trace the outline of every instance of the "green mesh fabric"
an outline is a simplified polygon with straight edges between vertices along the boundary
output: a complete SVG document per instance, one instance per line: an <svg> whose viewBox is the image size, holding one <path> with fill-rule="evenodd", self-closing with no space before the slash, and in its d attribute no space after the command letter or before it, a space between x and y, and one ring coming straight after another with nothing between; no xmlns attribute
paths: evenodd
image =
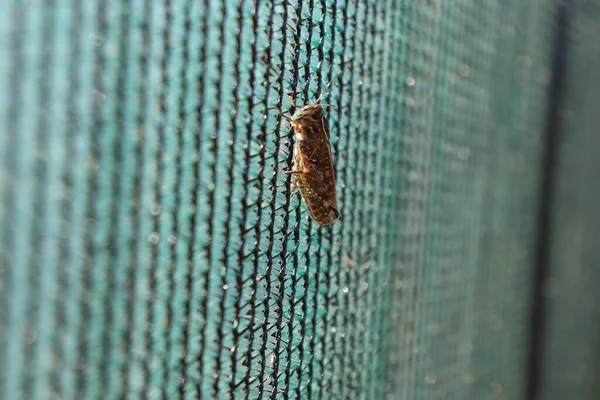
<svg viewBox="0 0 600 400"><path fill-rule="evenodd" d="M555 209L552 221L554 228L551 242L552 246L548 275L543 287L547 311L546 332L542 362L541 391L544 399L554 400L565 399L600 399L600 323L600 292L597 285L600 280L600 249L598 245L600 218L598 211L600 188L598 177L600 166L598 139L600 120L597 97L600 92L600 44L597 39L600 35L600 2L587 2L573 9L567 35L570 45L567 57L566 75L568 83L559 114L559 124L561 132L558 171L556 181Z"/></svg>
<svg viewBox="0 0 600 400"><path fill-rule="evenodd" d="M231 399L508 399L522 399L527 385L531 305L541 170L556 7L554 1L241 0L33 1L0 0L0 366L0 399ZM326 230L310 220L298 196L290 192L293 132L274 108L288 109L291 94L300 105L313 102L336 72L342 72L325 97L331 135L341 219ZM595 177L590 172L578 180L582 185Z"/></svg>

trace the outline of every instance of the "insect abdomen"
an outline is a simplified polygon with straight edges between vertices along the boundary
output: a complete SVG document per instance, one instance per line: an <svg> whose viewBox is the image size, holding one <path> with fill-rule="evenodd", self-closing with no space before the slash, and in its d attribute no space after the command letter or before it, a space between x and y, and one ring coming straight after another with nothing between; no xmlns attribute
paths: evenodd
<svg viewBox="0 0 600 400"><path fill-rule="evenodd" d="M327 226L339 218L339 214L336 205L329 204L329 201L321 198L317 193L308 186L300 184L298 186L302 198L305 204L310 217L322 226Z"/></svg>

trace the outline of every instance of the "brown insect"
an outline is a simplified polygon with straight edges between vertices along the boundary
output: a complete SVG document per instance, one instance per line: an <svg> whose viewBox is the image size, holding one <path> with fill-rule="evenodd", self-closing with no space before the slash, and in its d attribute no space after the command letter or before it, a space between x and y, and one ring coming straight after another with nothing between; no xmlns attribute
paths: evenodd
<svg viewBox="0 0 600 400"><path fill-rule="evenodd" d="M292 193L297 186L301 196L311 218L321 226L327 226L339 218L340 214L338 210L335 179L330 142L330 136L328 128L328 121L322 108L331 104L319 104L325 93L321 93L314 104L298 106L292 100L291 104L298 109L290 118L278 110L279 114L290 122L295 132L294 157L294 170L285 172L285 174L294 174L295 178L291 187ZM338 74L326 85L329 88Z"/></svg>

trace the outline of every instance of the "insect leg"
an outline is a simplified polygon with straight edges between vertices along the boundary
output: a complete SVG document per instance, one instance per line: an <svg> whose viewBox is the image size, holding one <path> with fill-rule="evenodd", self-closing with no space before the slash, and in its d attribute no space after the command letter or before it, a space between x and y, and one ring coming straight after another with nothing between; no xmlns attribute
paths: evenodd
<svg viewBox="0 0 600 400"><path fill-rule="evenodd" d="M293 170L291 171L284 171L284 174L288 175L293 174L302 174L306 172L307 171L297 171Z"/></svg>

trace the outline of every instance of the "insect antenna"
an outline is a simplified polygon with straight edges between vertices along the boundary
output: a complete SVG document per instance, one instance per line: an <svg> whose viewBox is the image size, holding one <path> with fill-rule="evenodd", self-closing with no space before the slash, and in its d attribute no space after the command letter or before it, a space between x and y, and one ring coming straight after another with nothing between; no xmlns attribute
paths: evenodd
<svg viewBox="0 0 600 400"><path fill-rule="evenodd" d="M280 116L287 120L287 121L292 122L291 118L287 116L287 115L283 113L279 106L273 106L275 107L270 107L265 110L268 110L266 111L275 109Z"/></svg>
<svg viewBox="0 0 600 400"><path fill-rule="evenodd" d="M336 105L332 104L317 104L320 105L322 107L331 107L335 109L339 109L338 108Z"/></svg>
<svg viewBox="0 0 600 400"><path fill-rule="evenodd" d="M321 93L314 104L319 104L320 102L327 92L328 91L325 91L330 88L334 81L340 74L342 72L337 72L331 80L326 86L326 90L325 90L321 92Z"/></svg>
<svg viewBox="0 0 600 400"><path fill-rule="evenodd" d="M286 115L278 108L277 109L278 114L289 122L293 122L291 118Z"/></svg>
<svg viewBox="0 0 600 400"><path fill-rule="evenodd" d="M277 112L278 114L289 122L292 122L291 118L284 114L279 107L276 107Z"/></svg>
<svg viewBox="0 0 600 400"><path fill-rule="evenodd" d="M298 106L297 106L293 97L293 96L290 95L289 97L288 95L290 103L294 108L298 108Z"/></svg>

